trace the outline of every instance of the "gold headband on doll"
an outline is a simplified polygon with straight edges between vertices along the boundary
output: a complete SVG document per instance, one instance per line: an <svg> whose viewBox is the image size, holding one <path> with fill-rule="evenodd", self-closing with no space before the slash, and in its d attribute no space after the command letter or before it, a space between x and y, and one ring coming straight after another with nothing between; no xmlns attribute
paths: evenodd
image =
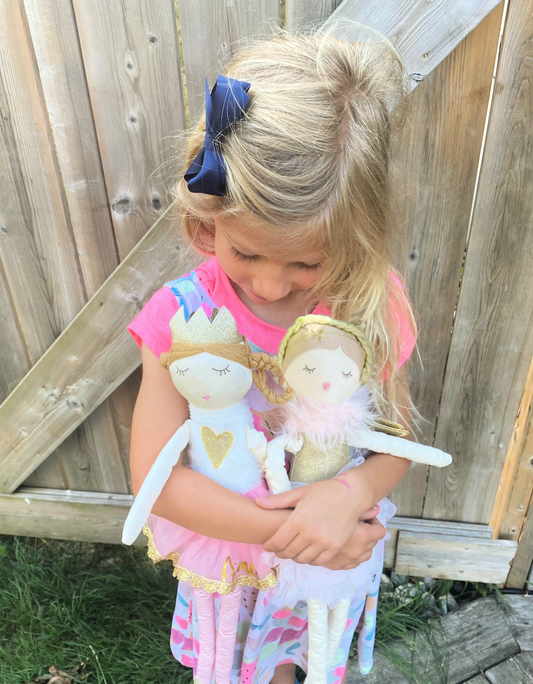
<svg viewBox="0 0 533 684"><path fill-rule="evenodd" d="M373 370L373 352L369 341L362 329L354 325L324 316L311 314L298 318L293 326L289 329L280 346L278 354L278 364L280 368L284 368L296 358L301 352L301 347L305 345L305 349L337 349L340 345L348 356L354 355L358 356L357 352L361 347L365 356L360 379L361 384L365 384L371 377Z"/></svg>
<svg viewBox="0 0 533 684"><path fill-rule="evenodd" d="M175 361L206 352L237 363L253 371L253 381L256 386L271 403L280 404L285 403L295 395L290 389L279 396L267 385L266 370L279 378L280 384L284 384L284 379L275 359L267 354L252 352L243 337L238 333L234 319L226 308L213 309L211 317L207 316L202 308L193 313L186 322L183 307L181 307L171 320L172 345L170 351L160 354L160 364L167 369Z"/></svg>

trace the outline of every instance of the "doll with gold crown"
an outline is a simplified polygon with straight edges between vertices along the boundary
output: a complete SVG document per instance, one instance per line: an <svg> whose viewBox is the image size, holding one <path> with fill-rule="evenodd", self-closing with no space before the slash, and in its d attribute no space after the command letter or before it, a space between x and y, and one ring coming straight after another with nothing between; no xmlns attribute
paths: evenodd
<svg viewBox="0 0 533 684"><path fill-rule="evenodd" d="M261 467L249 447L260 443L264 435L255 430L251 411L246 396L253 382L272 403L281 403L291 398L292 394L277 395L266 386L266 369L276 372L276 360L263 353L252 353L237 329L231 314L224 308L214 309L209 319L201 307L186 322L183 308L179 309L170 322L172 346L169 352L161 354L161 364L169 370L175 387L189 403L190 416L160 452L139 491L125 523L122 541L127 544L133 543L142 529L149 538L149 556L155 561L167 558L174 562L174 577L191 583L194 591L199 630L199 653L195 679L200 684L211 684L214 673L216 684L229 684L243 586L252 586L265 590L276 583L276 571L262 559L263 546L213 539L186 529L149 513L183 451L186 447L191 468L224 486L251 499L268 494ZM218 623L216 625L215 593L220 596Z"/></svg>
<svg viewBox="0 0 533 684"><path fill-rule="evenodd" d="M295 398L280 409L282 426L277 437L267 444L263 435L257 436L252 447L265 472L270 489L274 495L302 485L339 476L348 469L359 465L365 460L360 456L352 457L351 447L389 454L438 467L451 463L451 456L437 449L403 439L408 433L400 425L378 418L368 385L373 373L373 353L369 342L361 328L323 316L309 315L298 319L280 344L278 364L287 382L295 393ZM269 595L270 600L281 607L291 608L299 601L307 601L309 646L307 684L326 684L328 671L334 664L352 600L359 598L365 602L364 628L359 637L359 669L365 674L371 670L377 599L383 561L383 539L373 550L372 557L352 570L330 570L323 567L297 563L290 559L277 559L274 553L265 553L262 559L270 565L278 565L278 582ZM380 512L377 517L383 525L395 514L395 506L386 497L379 502ZM285 467L285 449L294 453L289 476Z"/></svg>

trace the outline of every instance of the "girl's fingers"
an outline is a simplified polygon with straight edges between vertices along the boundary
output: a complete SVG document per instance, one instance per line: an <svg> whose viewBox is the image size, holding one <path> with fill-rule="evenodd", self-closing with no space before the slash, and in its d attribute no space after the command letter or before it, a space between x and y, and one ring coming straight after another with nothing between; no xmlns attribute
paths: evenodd
<svg viewBox="0 0 533 684"><path fill-rule="evenodd" d="M368 520L377 516L377 515L380 511L380 508L378 504L376 504L371 508L367 510L362 512L359 517L360 522L361 521Z"/></svg>
<svg viewBox="0 0 533 684"><path fill-rule="evenodd" d="M271 509L294 508L303 496L304 492L302 491L305 487L301 487L279 494L255 499L255 502L262 508Z"/></svg>
<svg viewBox="0 0 533 684"><path fill-rule="evenodd" d="M286 559L294 559L306 549L314 544L301 535L297 534L288 545L276 552L276 554L279 558ZM317 550L314 555L316 556L319 550Z"/></svg>
<svg viewBox="0 0 533 684"><path fill-rule="evenodd" d="M263 545L265 551L273 552L279 555L297 536L298 532L290 522L290 517L267 542Z"/></svg>
<svg viewBox="0 0 533 684"><path fill-rule="evenodd" d="M301 552L294 556L292 556L292 561L303 564L313 564L314 559L321 553L321 549L312 544L303 549Z"/></svg>

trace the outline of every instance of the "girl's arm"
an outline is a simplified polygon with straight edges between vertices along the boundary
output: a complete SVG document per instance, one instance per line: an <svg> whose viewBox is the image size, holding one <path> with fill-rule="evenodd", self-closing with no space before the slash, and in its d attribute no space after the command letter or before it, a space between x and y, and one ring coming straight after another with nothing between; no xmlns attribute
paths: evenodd
<svg viewBox="0 0 533 684"><path fill-rule="evenodd" d="M173 470L153 508L153 513L201 534L227 540L261 544L274 535L289 516L290 511L282 510L265 511L248 499L183 466L180 461ZM189 416L187 401L178 393L172 382L169 372L162 368L156 356L143 344L142 350L143 364L143 377L133 416L131 441L130 462L133 490L136 494L161 450Z"/></svg>

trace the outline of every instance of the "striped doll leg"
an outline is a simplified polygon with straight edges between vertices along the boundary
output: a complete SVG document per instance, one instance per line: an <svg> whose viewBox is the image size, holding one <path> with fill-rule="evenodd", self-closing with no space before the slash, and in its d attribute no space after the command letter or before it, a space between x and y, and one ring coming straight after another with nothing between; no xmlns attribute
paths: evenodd
<svg viewBox="0 0 533 684"><path fill-rule="evenodd" d="M232 593L226 596L221 596L216 641L215 676L215 680L216 684L230 684L231 671L233 666L236 638L242 594L242 587L238 586Z"/></svg>
<svg viewBox="0 0 533 684"><path fill-rule="evenodd" d="M371 671L373 664L373 655L376 629L377 609L379 586L378 590L368 595L365 603L363 628L359 634L358 643L358 657L359 669L362 674L367 674Z"/></svg>
<svg viewBox="0 0 533 684"><path fill-rule="evenodd" d="M328 608L327 604L316 599L311 599L307 601L308 609L308 639L309 643L308 658L308 674L304 684L327 684L327 676L328 668L327 664L328 642Z"/></svg>
<svg viewBox="0 0 533 684"><path fill-rule="evenodd" d="M199 643L199 652L197 664L196 673L194 680L195 684L211 684L215 660L215 644L216 622L215 614L214 595L201 589L195 589L194 592L197 616Z"/></svg>
<svg viewBox="0 0 533 684"><path fill-rule="evenodd" d="M340 599L329 613L328 624L328 635L327 639L328 643L327 660L328 669L333 664L347 623L349 610L351 603L351 599Z"/></svg>

